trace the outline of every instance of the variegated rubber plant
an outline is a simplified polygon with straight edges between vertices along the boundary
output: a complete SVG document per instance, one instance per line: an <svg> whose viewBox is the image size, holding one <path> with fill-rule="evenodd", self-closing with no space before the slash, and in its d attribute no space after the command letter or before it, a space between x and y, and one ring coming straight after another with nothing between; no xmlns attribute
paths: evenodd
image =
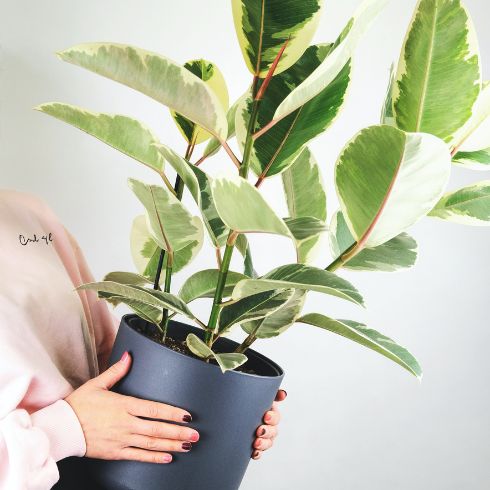
<svg viewBox="0 0 490 490"><path fill-rule="evenodd" d="M99 296L114 304L124 303L159 330L165 342L169 317L180 313L203 328L203 336L188 335L188 349L205 360L215 359L224 372L246 363L246 351L257 339L276 337L298 322L313 325L355 341L379 353L420 377L421 369L413 355L392 340L356 321L334 319L319 313L302 313L307 293L312 290L362 305L364 300L354 286L338 275L342 268L363 271L393 271L412 267L417 257L417 243L405 230L426 215L469 225L490 224L490 181L484 181L445 195L452 164L482 171L490 168L490 86L482 80L476 35L467 11L459 0L419 0L397 66L393 69L380 124L365 128L348 142L335 164L335 184L341 206L327 224L326 194L320 167L307 144L330 127L344 105L351 78L351 66L358 42L389 0L365 0L334 42L311 44L323 7L323 0L230 0L240 47L251 76L250 89L229 108L225 80L215 63L197 59L181 65L168 58L131 46L107 43L82 44L58 53L61 59L133 88L168 107L188 146L183 156L162 143L147 126L127 116L97 113L62 103L46 103L37 109L79 128L157 172L161 186L130 179L128 184L146 211L134 220L131 239L132 252L138 273L112 272L101 282L86 284L80 288L98 291ZM260 276L254 271L247 234L268 233L287 237L296 251L297 263L283 265ZM191 274L177 295L171 292L172 276L193 261L201 248L206 232L216 252L217 268ZM290 216L281 219L261 191L262 182L281 177ZM214 177L199 167L223 147L238 174L234 177ZM239 326L245 331L245 339L235 352L214 352L215 340ZM197 319L188 304L199 298L212 298L209 320ZM235 247L244 257L244 271L229 270ZM194 216L182 201L185 189L197 205L201 216ZM325 269L310 265L314 253L324 258ZM191 162L197 145L208 141L199 158ZM324 250L322 237L329 234L331 251ZM173 186L167 173L169 167L178 175ZM240 155L228 143L235 137Z"/></svg>

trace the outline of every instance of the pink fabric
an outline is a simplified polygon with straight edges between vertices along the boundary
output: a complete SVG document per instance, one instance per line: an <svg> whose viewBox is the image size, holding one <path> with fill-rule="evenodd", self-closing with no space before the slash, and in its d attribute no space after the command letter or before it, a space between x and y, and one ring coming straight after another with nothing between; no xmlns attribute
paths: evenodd
<svg viewBox="0 0 490 490"><path fill-rule="evenodd" d="M52 212L42 201L22 193L0 190L0 490L50 489L59 478L56 462L68 456L84 456L86 449L84 436L75 413L63 399L73 390L104 369L114 338L117 319L94 292L75 291L74 287L93 279L78 245Z"/></svg>

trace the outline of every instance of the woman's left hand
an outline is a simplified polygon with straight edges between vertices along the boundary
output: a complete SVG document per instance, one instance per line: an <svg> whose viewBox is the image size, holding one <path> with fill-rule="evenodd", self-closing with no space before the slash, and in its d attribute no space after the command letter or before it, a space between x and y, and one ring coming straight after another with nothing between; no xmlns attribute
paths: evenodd
<svg viewBox="0 0 490 490"><path fill-rule="evenodd" d="M271 409L265 413L264 418L263 416L264 425L259 426L256 432L257 437L253 443L254 450L252 455L252 459L256 460L260 459L262 452L272 447L274 441L278 434L278 426L280 419L280 412L277 404L286 398L287 394L286 390L279 390L274 401Z"/></svg>

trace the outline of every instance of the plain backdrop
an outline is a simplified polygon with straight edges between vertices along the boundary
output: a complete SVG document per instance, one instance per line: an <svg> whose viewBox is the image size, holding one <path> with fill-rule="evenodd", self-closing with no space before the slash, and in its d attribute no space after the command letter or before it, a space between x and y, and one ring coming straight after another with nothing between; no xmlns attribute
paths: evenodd
<svg viewBox="0 0 490 490"><path fill-rule="evenodd" d="M297 325L277 340L258 343L257 348L279 362L287 372L284 385L290 396L282 406L283 420L275 448L249 467L242 489L295 490L299 488L338 490L482 490L490 488L490 411L488 347L490 340L488 315L490 235L487 228L470 228L425 218L411 230L421 247L417 267L404 273L344 273L364 294L368 307L366 311L318 294L311 294L306 310L362 321L397 340L418 356L425 373L422 384L391 362L362 347L312 327ZM165 107L125 87L58 60L54 52L81 42L108 41L132 44L164 54L180 62L202 57L216 62L227 79L232 101L242 94L250 82L235 36L229 0L164 0L0 1L0 186L35 193L47 201L79 241L98 280L111 270L133 270L128 239L132 219L143 210L126 185L129 175L149 181L155 178L150 171L75 129L32 110L39 103L56 100L76 104L92 110L121 113L137 117L149 124L166 144L183 153L184 144ZM361 43L355 61L354 81L344 112L331 129L311 145L328 185L330 215L338 208L333 181L333 163L344 144L362 127L377 123L392 61L397 60L415 0L393 0ZM269 237L252 238L257 270L263 273L277 265L294 261L292 246L284 239ZM360 0L329 0L314 41L333 41ZM486 77L490 77L490 33L487 28L490 9L486 0L466 0L477 27ZM209 246L189 268L174 278L176 290L186 277L198 269L215 266ZM450 187L456 188L484 178L486 174L455 168ZM262 187L279 212L286 212L279 178ZM203 167L212 174L232 167L223 152ZM203 302L195 305L203 317L210 304ZM327 246L318 264L325 266L329 260Z"/></svg>

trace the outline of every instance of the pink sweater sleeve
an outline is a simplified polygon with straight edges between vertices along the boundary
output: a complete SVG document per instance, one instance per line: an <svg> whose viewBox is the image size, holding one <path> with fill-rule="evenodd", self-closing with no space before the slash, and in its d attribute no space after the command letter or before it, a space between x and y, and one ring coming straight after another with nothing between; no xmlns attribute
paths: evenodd
<svg viewBox="0 0 490 490"><path fill-rule="evenodd" d="M0 476L0 490L46 490L51 488L59 478L56 462L70 456L83 456L86 451L84 435L75 413L63 399L73 390L104 369L112 345L117 319L92 291L76 293L74 287L93 279L77 243L43 202L24 194L0 190ZM19 242L19 235L43 237L51 233L53 240L34 242L23 245Z"/></svg>

